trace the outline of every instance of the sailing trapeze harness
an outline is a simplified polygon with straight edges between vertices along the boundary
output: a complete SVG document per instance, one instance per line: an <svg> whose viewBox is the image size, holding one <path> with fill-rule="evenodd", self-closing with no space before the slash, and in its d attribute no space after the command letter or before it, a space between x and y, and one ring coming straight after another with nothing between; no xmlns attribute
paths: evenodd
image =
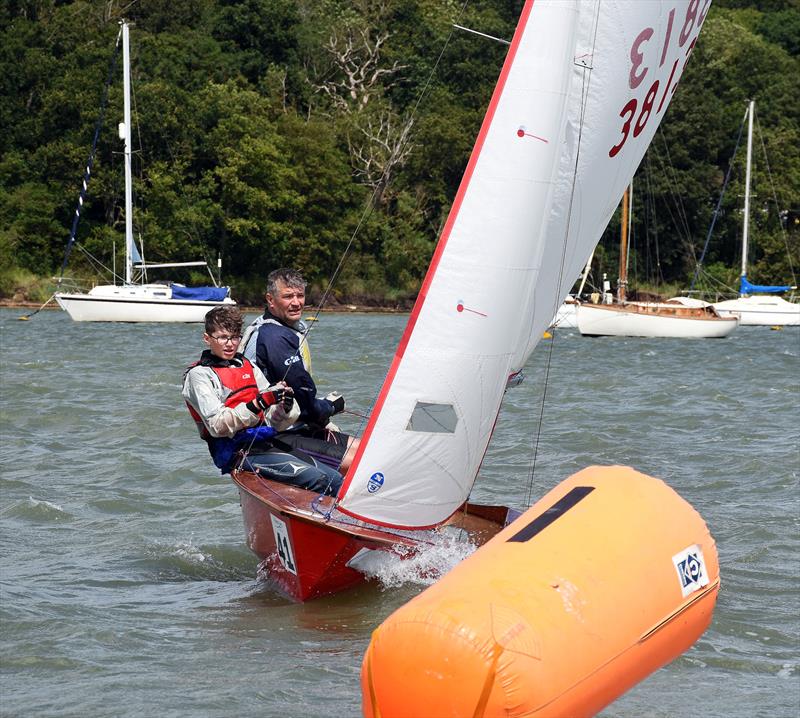
<svg viewBox="0 0 800 718"><path fill-rule="evenodd" d="M187 367L186 374L195 366L204 366L212 369L219 379L223 387L230 392L224 400L224 406L231 408L256 399L259 395L251 363L245 358L238 355L242 362L242 366L233 366L223 360L218 359L209 353L204 352L200 360ZM208 430L199 413L187 402L187 407L196 424L201 437L207 444L214 463L224 473L230 472L235 455L240 448L255 441L269 439L276 434L275 429L264 424L238 431L233 437L214 437Z"/></svg>

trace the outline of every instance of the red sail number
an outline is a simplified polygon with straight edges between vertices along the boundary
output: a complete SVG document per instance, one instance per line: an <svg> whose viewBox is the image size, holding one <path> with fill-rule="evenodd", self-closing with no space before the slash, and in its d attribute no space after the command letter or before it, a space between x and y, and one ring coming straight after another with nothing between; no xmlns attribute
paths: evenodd
<svg viewBox="0 0 800 718"><path fill-rule="evenodd" d="M620 131L622 136L620 141L608 151L609 157L614 157L621 151L633 129L633 136L638 137L644 129L653 111L653 106L658 93L660 82L656 79L648 90L637 116L638 102L636 98L630 99L619 114L623 121ZM643 64L644 58L642 46L649 42L655 32L649 26L639 33L632 44L629 55L631 63L628 81L630 89L636 89L642 82L648 73L649 67ZM678 39L679 47L683 47L694 31L698 33L705 19L711 0L706 0L699 14L700 0L689 0L684 20ZM679 61L675 60L656 113L661 112L670 89L674 92L677 81L672 86L672 81ZM663 66L672 32L673 21L675 10L669 12L669 22L665 35L659 67ZM696 34L686 51L686 61L694 46L697 38Z"/></svg>

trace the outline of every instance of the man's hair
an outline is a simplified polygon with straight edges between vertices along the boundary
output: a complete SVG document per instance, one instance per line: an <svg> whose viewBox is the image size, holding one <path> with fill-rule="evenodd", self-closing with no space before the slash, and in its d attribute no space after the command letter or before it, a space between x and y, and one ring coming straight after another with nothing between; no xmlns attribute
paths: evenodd
<svg viewBox="0 0 800 718"><path fill-rule="evenodd" d="M217 330L227 331L232 335L242 336L243 317L237 306L217 306L205 314L205 333L211 335Z"/></svg>
<svg viewBox="0 0 800 718"><path fill-rule="evenodd" d="M305 289L307 283L302 276L297 270L290 268L280 268L271 272L267 278L266 292L274 296L277 292L277 282L280 281L287 287L300 288Z"/></svg>

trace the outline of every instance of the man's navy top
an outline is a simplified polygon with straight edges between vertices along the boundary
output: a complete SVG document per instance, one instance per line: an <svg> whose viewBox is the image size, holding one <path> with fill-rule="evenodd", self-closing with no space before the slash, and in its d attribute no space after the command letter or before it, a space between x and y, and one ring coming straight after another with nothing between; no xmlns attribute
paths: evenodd
<svg viewBox="0 0 800 718"><path fill-rule="evenodd" d="M261 324L258 330L255 353L256 363L272 384L284 380L293 390L301 411L300 421L325 427L334 411L332 402L316 396L317 390L304 356L308 357L307 347L301 350L301 343L308 329L302 321L298 322L296 328L282 322L266 309L264 315L258 320Z"/></svg>

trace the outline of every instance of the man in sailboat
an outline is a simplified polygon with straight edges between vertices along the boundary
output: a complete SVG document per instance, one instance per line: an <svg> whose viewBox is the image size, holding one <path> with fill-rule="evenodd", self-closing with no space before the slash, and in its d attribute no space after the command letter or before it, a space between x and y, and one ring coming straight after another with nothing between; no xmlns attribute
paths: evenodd
<svg viewBox="0 0 800 718"><path fill-rule="evenodd" d="M342 396L334 392L323 398L317 397L317 389L311 373L311 358L306 335L308 328L301 318L305 305L306 282L298 271L290 268L280 268L267 275L266 304L265 312L248 327L240 345L241 353L259 367L271 382L285 381L292 390L300 409L300 422L288 432L281 435L282 440L332 466L343 474L347 471L358 445L358 439L340 431L329 419L344 410L345 402Z"/></svg>
<svg viewBox="0 0 800 718"><path fill-rule="evenodd" d="M236 350L242 334L243 318L237 307L221 306L206 313L203 338L208 347L202 354L200 360L188 367L184 375L182 394L202 438L206 441L215 464L224 473L228 473L237 462L241 450L248 452L243 466L268 478L320 493L337 494L343 476L332 468L296 451L277 438L279 433L293 425L300 417L300 408L294 400L292 389L281 381L271 385L262 372Z"/></svg>

